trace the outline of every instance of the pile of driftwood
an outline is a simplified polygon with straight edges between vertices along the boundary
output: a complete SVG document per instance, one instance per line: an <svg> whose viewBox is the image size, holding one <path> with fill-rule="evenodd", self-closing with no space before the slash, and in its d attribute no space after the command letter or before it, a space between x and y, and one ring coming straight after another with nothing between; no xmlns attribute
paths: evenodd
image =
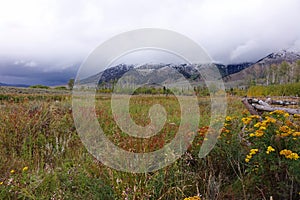
<svg viewBox="0 0 300 200"><path fill-rule="evenodd" d="M242 102L248 110L252 115L260 115L264 112L271 112L277 110L282 110L290 114L300 114L300 110L299 108L297 109L286 107L285 106L295 105L299 105L299 103L294 101L290 101L272 100L271 98L267 98L265 101L254 98L245 98L247 97L243 98ZM279 105L282 107L275 106L273 105Z"/></svg>

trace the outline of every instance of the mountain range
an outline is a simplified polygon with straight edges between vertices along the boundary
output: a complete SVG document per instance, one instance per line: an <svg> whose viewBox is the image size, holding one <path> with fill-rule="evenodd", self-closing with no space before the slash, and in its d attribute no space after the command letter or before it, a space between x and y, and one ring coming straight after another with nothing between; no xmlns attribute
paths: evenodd
<svg viewBox="0 0 300 200"><path fill-rule="evenodd" d="M203 81L199 73L195 68L195 65L183 64L149 64L136 65L120 64L109 68L85 79L81 80L81 84L87 84L98 81L99 85L108 84L121 78L124 79L130 80L134 79L134 83L160 84L168 82L179 82L184 81L182 77L178 76L177 72L184 76L183 77L191 82ZM247 62L236 64L232 64L226 65L217 63L213 63L218 69L226 85L232 87L242 86L245 84L245 80L254 79L252 80L260 79L272 65L279 65L283 62L290 63L294 63L300 59L300 53L283 50L278 52L269 54L256 62ZM144 80L136 80L140 77ZM142 75L144 76L137 76Z"/></svg>
<svg viewBox="0 0 300 200"><path fill-rule="evenodd" d="M150 84L155 83L161 83L164 81L173 81L178 82L183 81L182 77L177 77L179 72L186 79L192 82L203 81L194 66L188 64L156 63L147 63L145 64L120 64L106 69L87 78L81 80L81 84L88 84L97 81L101 84L114 82L119 79L125 74L127 74L127 79L130 79L130 75L137 78L139 74L142 75L144 80L135 80L139 82L146 82ZM269 81L270 72L274 66L278 66L285 62L290 64L295 63L300 59L300 52L282 50L278 52L272 53L254 62L246 62L231 64L214 63L221 75L225 83L229 87L244 86L246 81L253 80ZM20 67L28 70L24 73L30 77L34 78L37 74L40 77L45 77L50 80L59 79L64 80L64 83L72 77L76 76L76 71L78 67L68 68L67 69L58 73L52 72L48 73L39 69L41 71L36 72L32 72L29 67L26 68L20 64L23 64L27 66L28 63L15 63L10 67L15 70L17 76L21 77L21 70L16 69ZM8 84L4 82L0 82L0 86L26 87L30 84ZM9 61L2 63L3 66L9 66ZM293 71L290 75L295 76L295 73L300 73L299 71ZM273 72L272 79L276 79L276 78ZM163 80L167 77L170 77L169 80ZM11 74L14 72L8 72ZM280 77L280 74L276 75Z"/></svg>

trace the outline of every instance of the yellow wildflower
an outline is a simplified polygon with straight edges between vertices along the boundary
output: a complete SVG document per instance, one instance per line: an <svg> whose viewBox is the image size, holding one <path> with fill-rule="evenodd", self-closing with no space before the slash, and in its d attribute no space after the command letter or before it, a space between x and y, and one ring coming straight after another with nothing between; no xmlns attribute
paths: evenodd
<svg viewBox="0 0 300 200"><path fill-rule="evenodd" d="M289 117L289 113L285 113L284 116L285 118Z"/></svg>
<svg viewBox="0 0 300 200"><path fill-rule="evenodd" d="M285 126L282 126L278 129L281 131L286 133L290 131L290 128L289 127L284 125Z"/></svg>
<svg viewBox="0 0 300 200"><path fill-rule="evenodd" d="M266 153L269 154L271 152L275 151L275 150L272 146L268 146Z"/></svg>
<svg viewBox="0 0 300 200"><path fill-rule="evenodd" d="M296 118L300 118L300 114L294 114L295 119Z"/></svg>
<svg viewBox="0 0 300 200"><path fill-rule="evenodd" d="M249 117L244 117L246 118L242 118L242 122L246 125L250 124L250 123L252 119Z"/></svg>
<svg viewBox="0 0 300 200"><path fill-rule="evenodd" d="M285 149L280 151L280 155L285 155L286 156L292 153L292 151L290 150Z"/></svg>
<svg viewBox="0 0 300 200"><path fill-rule="evenodd" d="M12 169L10 172L11 174L15 173L15 170Z"/></svg>
<svg viewBox="0 0 300 200"><path fill-rule="evenodd" d="M251 149L250 152L251 155L253 155L257 153L258 151L258 149Z"/></svg>
<svg viewBox="0 0 300 200"><path fill-rule="evenodd" d="M286 112L282 110L276 110L270 113L271 114L275 114L284 115Z"/></svg>
<svg viewBox="0 0 300 200"><path fill-rule="evenodd" d="M245 162L247 162L248 163L252 157L254 155L260 150L257 149L251 149L249 154L247 156L246 154Z"/></svg>
<svg viewBox="0 0 300 200"><path fill-rule="evenodd" d="M3 182L0 182L0 185L3 185Z"/></svg>
<svg viewBox="0 0 300 200"><path fill-rule="evenodd" d="M299 159L299 155L296 153L292 153L287 156L285 157L289 159L294 159L295 160Z"/></svg>
<svg viewBox="0 0 300 200"><path fill-rule="evenodd" d="M261 126L263 127L267 127L269 123L267 120L265 120L261 122Z"/></svg>
<svg viewBox="0 0 300 200"><path fill-rule="evenodd" d="M233 119L229 116L227 116L226 119L226 121L231 121Z"/></svg>
<svg viewBox="0 0 300 200"><path fill-rule="evenodd" d="M254 119L255 117L255 119L259 119L262 118L258 115L251 115L253 116L249 116Z"/></svg>
<svg viewBox="0 0 300 200"><path fill-rule="evenodd" d="M259 122L255 124L254 127L257 128L261 126L261 122Z"/></svg>
<svg viewBox="0 0 300 200"><path fill-rule="evenodd" d="M184 200L200 200L202 199L198 196L196 196L192 197L184 198Z"/></svg>
<svg viewBox="0 0 300 200"><path fill-rule="evenodd" d="M253 133L252 133L248 136L253 137L256 135Z"/></svg>
<svg viewBox="0 0 300 200"><path fill-rule="evenodd" d="M226 133L230 133L230 130L226 129L223 131Z"/></svg>
<svg viewBox="0 0 300 200"><path fill-rule="evenodd" d="M257 137L259 137L263 136L264 132L261 130L257 130L255 133L256 138Z"/></svg>
<svg viewBox="0 0 300 200"><path fill-rule="evenodd" d="M266 127L264 126L262 126L258 129L261 130L266 130Z"/></svg>
<svg viewBox="0 0 300 200"><path fill-rule="evenodd" d="M290 135L289 133L283 133L279 136L284 137L286 137Z"/></svg>
<svg viewBox="0 0 300 200"><path fill-rule="evenodd" d="M296 136L300 137L300 132L294 132L293 135L294 137L298 137Z"/></svg>
<svg viewBox="0 0 300 200"><path fill-rule="evenodd" d="M21 170L24 172L28 170L28 167L26 166Z"/></svg>
<svg viewBox="0 0 300 200"><path fill-rule="evenodd" d="M270 123L276 123L276 119L275 119L271 117L267 116L265 122Z"/></svg>

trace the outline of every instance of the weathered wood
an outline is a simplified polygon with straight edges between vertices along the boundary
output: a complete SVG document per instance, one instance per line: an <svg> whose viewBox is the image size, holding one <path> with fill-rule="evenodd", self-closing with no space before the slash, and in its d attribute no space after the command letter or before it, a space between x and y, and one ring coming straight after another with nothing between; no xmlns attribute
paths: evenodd
<svg viewBox="0 0 300 200"><path fill-rule="evenodd" d="M293 101L289 101L275 100L270 99L272 98L267 98L267 100L265 102L272 105L280 105L285 106L294 105L298 105L298 102Z"/></svg>
<svg viewBox="0 0 300 200"><path fill-rule="evenodd" d="M266 107L271 106L269 104L261 100L260 101L259 99L258 104L264 106L268 106Z"/></svg>
<svg viewBox="0 0 300 200"><path fill-rule="evenodd" d="M267 98L265 102L272 105L280 105L284 106L295 105L299 105L299 103L294 101L290 101L274 100L270 99L272 98Z"/></svg>
<svg viewBox="0 0 300 200"><path fill-rule="evenodd" d="M252 106L256 108L258 110L271 112L277 110L282 110L290 114L300 114L300 109L293 109L289 108L277 107L267 106L255 104L252 104Z"/></svg>
<svg viewBox="0 0 300 200"><path fill-rule="evenodd" d="M252 115L259 115L259 114L255 109L249 102L247 98L243 98L242 102L250 113Z"/></svg>
<svg viewBox="0 0 300 200"><path fill-rule="evenodd" d="M298 103L297 102L287 101L278 101L272 100L271 104L276 105L288 106L289 105L298 105Z"/></svg>
<svg viewBox="0 0 300 200"><path fill-rule="evenodd" d="M275 101L269 98L265 101L253 98L243 98L242 102L248 110L252 115L261 115L264 111L271 112L277 110L282 110L290 114L300 114L300 109L296 109L280 107L274 107L269 104L282 105L298 105L298 103L297 102L279 101Z"/></svg>

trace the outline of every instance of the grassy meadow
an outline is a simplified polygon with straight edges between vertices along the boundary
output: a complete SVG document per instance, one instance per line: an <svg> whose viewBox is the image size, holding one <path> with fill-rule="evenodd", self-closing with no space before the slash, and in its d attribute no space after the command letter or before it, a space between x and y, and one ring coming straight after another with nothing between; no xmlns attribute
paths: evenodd
<svg viewBox="0 0 300 200"><path fill-rule="evenodd" d="M110 168L104 165L87 152L76 131L72 115L72 97L70 93L35 93L33 88L32 92L20 93L7 91L0 94L0 199L131 199L135 200L144 199L162 200L167 199L265 199L294 199L300 199L300 121L300 116L277 111L263 114L262 117L250 115L241 102L241 97L235 96L228 96L227 116L216 145L206 158L199 159L198 153L206 134L211 134L212 130L208 128L211 113L209 97L198 97L198 103L201 114L198 130L194 133L196 137L184 155L174 163L157 171L148 173L125 173ZM120 130L115 122L110 109L110 94L98 94L96 100L96 112L99 123L108 138L121 148L133 152L149 152L159 149L172 140L178 129L181 114L179 102L173 95L134 95L130 101L130 114L135 123L145 127L150 121L148 117L149 108L155 104L163 105L168 114L166 122L163 128L157 135L147 139L139 139L129 136Z"/></svg>

